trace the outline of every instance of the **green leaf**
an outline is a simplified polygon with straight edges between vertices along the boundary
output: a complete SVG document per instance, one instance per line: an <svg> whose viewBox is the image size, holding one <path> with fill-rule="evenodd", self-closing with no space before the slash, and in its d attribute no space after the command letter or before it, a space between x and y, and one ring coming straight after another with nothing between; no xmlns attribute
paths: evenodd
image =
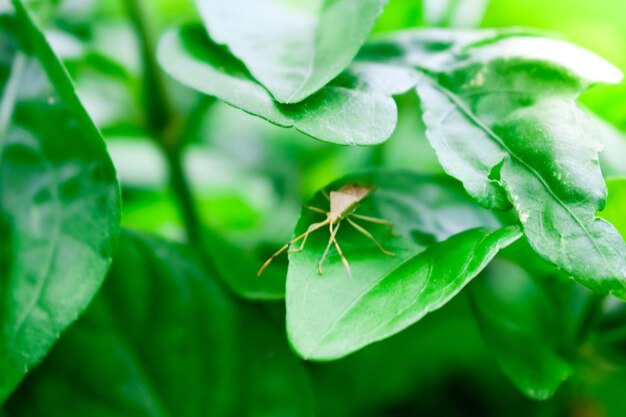
<svg viewBox="0 0 626 417"><path fill-rule="evenodd" d="M28 13L19 2L15 2L15 15L1 17L0 40L3 52L0 57L0 79L3 91L0 107L0 208L5 225L0 238L0 246L7 249L2 258L0 293L0 403L4 401L32 366L41 360L62 332L86 307L98 289L109 266L119 227L119 192L115 172L100 135L77 98L67 74Z"/></svg>
<svg viewBox="0 0 626 417"><path fill-rule="evenodd" d="M137 234L125 233L122 238L112 268L102 289L85 314L60 340L44 363L29 376L7 405L10 416L41 415L69 416L74 415L107 416L170 416L223 415L230 405L230 384L236 360L236 308L216 282L206 277L193 254L181 247Z"/></svg>
<svg viewBox="0 0 626 417"><path fill-rule="evenodd" d="M554 279L554 277L532 277L528 275L535 272L526 270L509 261L495 260L469 287L469 292L480 329L487 343L494 352L499 363L503 370L521 391L533 399L543 400L552 396L563 381L571 376L573 372L572 363L564 354L562 345L567 336L568 327L565 322L571 317L560 311L555 300L551 298L549 293L534 280L541 278Z"/></svg>
<svg viewBox="0 0 626 417"><path fill-rule="evenodd" d="M626 67L626 31L624 2L620 0L605 0L601 4L590 0L583 0L574 4L569 0L529 0L522 2L512 2L505 0L492 0L484 24L490 27L500 27L514 25L536 26L562 33L568 39L593 51L610 60L624 71ZM626 130L626 82L618 86L595 88L585 93L581 101L594 112L622 130Z"/></svg>
<svg viewBox="0 0 626 417"><path fill-rule="evenodd" d="M265 309L251 305L235 304L215 278L207 275L201 266L201 260L188 248L141 234L125 232L111 271L101 291L84 315L63 336L43 364L30 375L7 404L8 415L12 417L34 415L115 417L158 416L267 416L284 415L309 417L311 408L311 391L306 371L289 349L280 323L275 323Z"/></svg>
<svg viewBox="0 0 626 417"><path fill-rule="evenodd" d="M317 407L320 416L331 417L360 416L409 416L428 415L467 416L468 406L488 402L490 416L518 416L541 415L523 407L516 389L509 385L486 349L476 326L467 298L461 295L452 300L442 308L397 335L367 347L343 359L329 363L317 364L312 375L316 392ZM456 387L462 387L464 401L450 402L450 398L458 393ZM402 409L398 414L384 412L391 407L395 410ZM516 403L515 413L510 412L512 400ZM498 398L493 398L495 389ZM466 398L475 398L470 403Z"/></svg>
<svg viewBox="0 0 626 417"><path fill-rule="evenodd" d="M393 235L384 227L370 224L355 218L354 221L367 228L387 250L394 252L396 256L385 255L369 240L344 221L337 239L351 267L352 277L348 276L334 247L324 264L323 275L318 274L317 266L330 236L326 228L311 234L303 251L291 254L287 282L287 315L288 331L291 342L300 355L307 359L328 360L344 356L366 345L397 333L453 298L473 277L480 272L499 250L519 238L520 232L517 226L502 228L491 213L479 207L449 178L423 176L408 172L379 172L346 178L331 186L331 190L351 181L376 186L375 191L363 201L356 213L390 220L394 225ZM294 233L303 233L309 225L320 220L321 214L304 211ZM329 204L318 194L311 204L323 208Z"/></svg>
<svg viewBox="0 0 626 417"><path fill-rule="evenodd" d="M242 317L240 325L240 336L238 340L240 364L238 378L231 390L238 394L236 413L230 415L257 417L291 416L296 417L313 417L315 410L313 392L309 375L303 363L294 355L287 342L284 324L284 310L280 309L277 314L271 314L266 305L241 305Z"/></svg>
<svg viewBox="0 0 626 417"><path fill-rule="evenodd" d="M315 0L269 0L262 2L255 0L195 0L210 36L218 43L228 46L229 50L245 64L255 78L263 84L276 100L282 103L298 103L322 88L348 66L365 40L388 0L339 0L335 1Z"/></svg>
<svg viewBox="0 0 626 417"><path fill-rule="evenodd" d="M251 300L276 300L283 299L285 294L285 274L281 271L272 270L260 277L256 276L258 269L264 260L255 255L238 247L213 231L206 229L204 233L206 245L214 264L220 275L233 292L243 298Z"/></svg>
<svg viewBox="0 0 626 417"><path fill-rule="evenodd" d="M590 52L563 41L536 37L499 36L437 54L436 59L421 63L426 74L417 89L422 104L428 137L446 171L463 182L468 192L486 208L506 209L513 205L532 247L546 259L564 269L585 285L598 292L612 292L626 298L626 244L611 224L594 216L604 204L606 189L598 161L599 143L597 137L602 129L576 105L577 96L590 85L599 82L616 83L623 77L619 70Z"/></svg>
<svg viewBox="0 0 626 417"><path fill-rule="evenodd" d="M406 68L369 62L356 63L331 83L303 102L291 105L283 105L274 101L269 93L251 76L240 62L212 42L200 26L188 25L166 33L160 41L158 52L159 63L172 77L183 84L209 95L214 96L230 105L284 127L294 127L300 131L320 140L341 144L373 145L384 141L391 135L398 119L396 105L391 95L403 93L415 85L417 78L415 72Z"/></svg>
<svg viewBox="0 0 626 417"><path fill-rule="evenodd" d="M356 57L356 61L377 62L381 64L412 67L418 69L445 69L453 53L461 53L470 47L513 37L540 36L546 36L548 32L527 28L515 28L468 30L457 29L453 30L446 30L434 29L414 29L380 34L364 45Z"/></svg>
<svg viewBox="0 0 626 417"><path fill-rule="evenodd" d="M613 224L626 240L626 216L623 214L626 213L626 178L615 178L607 180L608 194L606 205L600 216Z"/></svg>

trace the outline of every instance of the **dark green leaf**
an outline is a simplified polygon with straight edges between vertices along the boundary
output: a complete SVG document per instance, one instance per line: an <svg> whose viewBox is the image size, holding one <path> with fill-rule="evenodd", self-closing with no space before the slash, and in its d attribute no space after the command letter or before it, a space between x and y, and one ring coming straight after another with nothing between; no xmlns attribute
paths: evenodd
<svg viewBox="0 0 626 417"><path fill-rule="evenodd" d="M64 69L51 50L43 36L19 2L15 2L17 10L15 15L2 17L0 28L0 79L3 91L0 107L0 207L6 226L0 237L1 246L8 250L3 256L0 308L0 402L4 401L30 368L42 359L62 332L86 307L98 289L109 266L119 227L119 197L116 176L100 135L83 108Z"/></svg>
<svg viewBox="0 0 626 417"><path fill-rule="evenodd" d="M380 172L347 178L331 186L331 190L351 181L376 186L374 193L365 199L357 213L393 221L393 235L384 227L370 224L355 218L356 222L370 230L386 249L395 253L394 257L383 254L374 244L344 221L337 238L351 267L352 277L348 276L335 249L330 252L324 267L324 275L318 274L317 265L329 238L327 227L316 232L308 239L304 252L291 253L287 284L287 318L290 340L299 354L308 359L327 360L344 356L366 345L397 333L450 300L493 258L499 249L508 245L521 235L518 227L501 228L491 213L475 205L454 182L445 178L422 176L408 172ZM304 211L294 233L301 234L310 224L321 220L320 214ZM319 194L311 203L323 208L329 204Z"/></svg>
<svg viewBox="0 0 626 417"><path fill-rule="evenodd" d="M206 245L216 267L228 286L238 295L246 299L255 300L275 300L284 298L285 292L285 275L283 271L272 270L260 277L256 276L258 269L264 260L236 246L213 231L205 230L205 237Z"/></svg>
<svg viewBox="0 0 626 417"><path fill-rule="evenodd" d="M436 54L436 60L421 63L427 74L418 86L429 138L445 170L451 175L462 180L469 193L485 207L507 209L512 204L534 249L546 259L564 269L585 285L598 292L611 292L626 298L626 245L613 226L594 215L604 204L606 190L598 160L598 126L576 104L577 96L590 85L599 82L615 83L621 79L621 71L592 53L564 41L535 37L519 37L506 35L460 47L454 47L447 53Z"/></svg>
<svg viewBox="0 0 626 417"><path fill-rule="evenodd" d="M200 26L185 26L165 34L159 45L158 55L161 66L173 77L180 82L203 93L214 96L235 107L284 127L293 127L317 139L340 144L372 145L384 141L391 135L397 120L396 105L391 95L405 92L413 86L417 80L415 72L402 67L365 62L356 63L331 83L303 102L291 105L282 105L274 101L269 93L253 79L242 64L211 41Z"/></svg>
<svg viewBox="0 0 626 417"><path fill-rule="evenodd" d="M237 401L236 416L265 417L285 416L292 417L311 417L315 416L313 392L307 370L301 361L297 359L287 343L284 324L284 310L279 310L280 316L274 317L265 309L266 305L250 305L243 307L240 327L239 350L240 354L239 375L232 390L237 393Z"/></svg>
<svg viewBox="0 0 626 417"><path fill-rule="evenodd" d="M277 101L284 103L298 103L322 88L348 66L365 40L388 0L337 0L332 2L321 0L268 0L261 2L254 0L195 0L210 35L218 44L225 44L234 55L243 61L254 77L264 85Z"/></svg>
<svg viewBox="0 0 626 417"><path fill-rule="evenodd" d="M467 298L460 295L440 309L404 331L379 343L373 344L350 356L334 362L314 365L312 373L320 417L435 416L496 416L519 417L555 415L540 412L548 404L525 400L521 395L506 379L485 347L475 323Z"/></svg>
<svg viewBox="0 0 626 417"><path fill-rule="evenodd" d="M567 327L565 323L571 316L561 314L555 300L550 298L550 294L531 277L527 271L509 261L496 260L469 287L475 314L484 338L495 354L502 368L520 390L532 398L540 400L546 399L553 395L563 380L567 379L573 372L572 364L563 354L561 345L566 338ZM554 277L539 277L550 279Z"/></svg>
<svg viewBox="0 0 626 417"><path fill-rule="evenodd" d="M7 404L8 415L13 417L34 415L115 417L158 416L268 416L283 415L309 417L311 408L311 393L306 371L288 348L281 324L275 323L265 309L250 305L236 305L215 279L204 272L199 259L187 248L135 233L125 233L106 283L83 317L64 335L43 364L30 375Z"/></svg>
<svg viewBox="0 0 626 417"><path fill-rule="evenodd" d="M64 335L41 367L32 373L8 404L10 416L42 415L67 416L178 416L223 415L230 405L230 386L235 368L236 330L236 308L216 282L205 276L195 257L183 248L139 235L126 233L121 240L117 254L106 283L83 317Z"/></svg>

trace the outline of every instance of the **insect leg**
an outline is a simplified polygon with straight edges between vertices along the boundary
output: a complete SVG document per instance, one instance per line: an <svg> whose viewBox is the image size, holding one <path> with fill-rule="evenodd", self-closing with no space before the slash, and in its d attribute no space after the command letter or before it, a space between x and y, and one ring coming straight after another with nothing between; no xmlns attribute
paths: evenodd
<svg viewBox="0 0 626 417"><path fill-rule="evenodd" d="M327 245L319 262L318 263L318 272L321 276L323 274L322 267L333 241L333 235L338 228L340 224L337 224L337 228L333 230L333 223L330 223L329 226L330 232L330 236Z"/></svg>
<svg viewBox="0 0 626 417"><path fill-rule="evenodd" d="M374 242L377 247L385 254L391 256L395 256L395 254L384 249L380 243L378 241L371 233L348 217L346 219L349 223L351 225L358 231L367 237Z"/></svg>
<svg viewBox="0 0 626 417"><path fill-rule="evenodd" d="M339 226L339 222L335 231L335 233L331 237L332 241L333 241L337 251L346 270L348 277L350 278L352 277L351 270L349 264L347 260L343 254L341 249L336 239L336 230L337 230Z"/></svg>
<svg viewBox="0 0 626 417"><path fill-rule="evenodd" d="M327 191L324 188L320 190L321 194L326 198L326 200L330 201L330 197Z"/></svg>
<svg viewBox="0 0 626 417"><path fill-rule="evenodd" d="M304 236L299 247L297 249L291 250L290 249L289 253L294 253L302 251L304 248L309 234L313 231L317 229L320 223L314 223L309 226L309 227L305 233L303 234ZM290 242L293 243L295 242Z"/></svg>
<svg viewBox="0 0 626 417"><path fill-rule="evenodd" d="M290 245L302 239L306 238L309 234L318 229L330 223L330 220L327 219L321 222L312 224L307 230L307 231L289 241L268 259L262 266L256 275L260 276L263 272L276 257L289 248Z"/></svg>
<svg viewBox="0 0 626 417"><path fill-rule="evenodd" d="M393 223L387 220L376 218L373 217L360 215L361 214L352 213L351 216L361 220L373 223L378 224L384 225L388 227L390 234L392 231Z"/></svg>
<svg viewBox="0 0 626 417"><path fill-rule="evenodd" d="M314 212L320 213L325 215L329 213L327 211L316 207L310 206L304 206L304 208L310 210Z"/></svg>

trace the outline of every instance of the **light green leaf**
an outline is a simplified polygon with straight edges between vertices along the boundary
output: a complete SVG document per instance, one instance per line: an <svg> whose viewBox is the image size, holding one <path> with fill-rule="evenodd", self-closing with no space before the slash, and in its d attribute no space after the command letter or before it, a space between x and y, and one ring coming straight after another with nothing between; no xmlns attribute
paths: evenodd
<svg viewBox="0 0 626 417"><path fill-rule="evenodd" d="M613 226L594 215L604 204L606 189L598 161L600 127L576 105L577 96L592 84L600 82L615 83L623 77L618 69L590 52L569 43L551 38L508 36L482 40L470 45L453 47L446 53L439 53L433 61L422 62L425 77L417 88L422 104L428 137L446 171L463 182L468 192L485 207L506 209L513 205L530 243L544 258L561 267L591 289L601 292L612 292L626 298L626 245Z"/></svg>
<svg viewBox="0 0 626 417"><path fill-rule="evenodd" d="M513 24L520 25L537 26L563 34L571 41L584 46L608 59L624 71L626 67L626 17L625 3L620 0L608 0L598 3L593 0L578 0L574 3L570 0L526 0L522 2L515 2L507 0L492 0L486 16L484 24L490 27L505 27ZM616 86L605 86L587 91L581 98L583 103L594 112L621 130L626 132L626 82Z"/></svg>
<svg viewBox="0 0 626 417"><path fill-rule="evenodd" d="M369 240L345 222L336 237L352 269L352 277L348 276L335 249L330 252L323 269L323 276L318 273L317 266L330 234L325 227L310 236L303 251L291 254L287 282L287 315L288 331L291 342L300 355L307 359L328 360L344 356L366 345L397 333L453 298L477 274L481 271L499 250L517 239L521 235L518 227L501 228L492 213L478 207L451 179L423 176L408 172L378 172L343 179L328 189L332 190L350 181L376 186L375 191L364 200L356 213L385 219L394 222L393 235L383 226L370 224L355 217L354 221L367 228L387 250L394 252L396 256L385 255ZM321 214L304 211L294 233L302 234L310 224L320 220ZM311 203L323 208L329 204L319 194Z"/></svg>
<svg viewBox="0 0 626 417"><path fill-rule="evenodd" d="M555 280L555 277L532 277L528 275L535 272L525 270L510 261L496 260L469 287L475 315L484 338L494 352L501 367L520 390L533 399L543 400L552 396L563 381L572 375L573 367L570 359L565 355L566 350L562 343L567 339L568 326L564 323L571 317L561 312L556 302L544 288L534 280L542 278Z"/></svg>
<svg viewBox="0 0 626 417"><path fill-rule="evenodd" d="M63 336L44 363L29 376L7 404L8 415L12 417L36 415L114 417L269 416L282 415L310 417L311 391L306 371L289 349L280 323L274 321L265 309L252 305L236 305L216 279L203 270L201 261L190 249L141 234L125 232L111 271L104 286L87 311Z"/></svg>
<svg viewBox="0 0 626 417"><path fill-rule="evenodd" d="M391 95L403 93L416 84L417 77L414 71L403 67L366 62L355 64L331 83L301 103L290 105L282 105L274 101L271 96L258 82L253 79L242 64L211 41L201 27L191 25L167 32L159 43L158 56L160 65L174 78L183 84L209 95L214 96L233 106L283 127L293 127L315 138L329 142L341 144L373 145L384 141L391 135L398 119L396 105Z"/></svg>
<svg viewBox="0 0 626 417"><path fill-rule="evenodd" d="M63 331L86 307L98 289L109 266L119 227L119 191L114 169L105 149L101 136L84 110L62 65L54 55L43 36L19 2L15 2L17 11L14 15L1 17L0 36L3 52L0 57L0 79L3 91L0 106L0 209L6 227L0 235L0 245L7 250L3 255L0 282L0 401L4 401L32 366L40 361Z"/></svg>
<svg viewBox="0 0 626 417"><path fill-rule="evenodd" d="M298 103L318 91L345 69L350 63L365 40L388 0L268 0L261 2L254 0L195 0L209 34L217 43L228 46L229 50L245 64L255 78L266 87L276 100L282 103Z"/></svg>

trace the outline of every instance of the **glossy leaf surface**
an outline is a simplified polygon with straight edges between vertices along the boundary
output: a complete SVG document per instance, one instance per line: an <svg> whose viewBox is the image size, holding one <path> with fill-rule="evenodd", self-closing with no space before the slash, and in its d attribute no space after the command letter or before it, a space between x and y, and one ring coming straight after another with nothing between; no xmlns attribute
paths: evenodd
<svg viewBox="0 0 626 417"><path fill-rule="evenodd" d="M422 104L428 137L446 171L463 182L469 193L485 207L506 209L513 205L530 243L544 258L563 268L585 285L598 292L611 292L626 298L626 244L611 224L594 216L603 207L606 191L598 160L600 128L576 104L577 96L590 85L599 82L616 83L623 77L615 67L586 50L559 40L531 36L523 37L507 34L460 46L452 43L450 51L436 55L437 59L421 64L427 74L417 88Z"/></svg>
<svg viewBox="0 0 626 417"><path fill-rule="evenodd" d="M331 190L351 181L376 186L375 191L364 200L356 213L385 219L394 222L393 235L384 226L376 225L354 218L355 222L369 230L387 250L394 252L396 256L385 255L366 237L343 221L337 239L351 267L352 277L348 277L336 250L332 249L323 267L323 276L318 273L317 266L330 235L326 227L310 236L303 251L291 254L287 282L287 323L291 342L300 355L308 359L327 360L344 356L366 345L397 333L447 302L481 271L499 250L517 239L521 235L517 226L502 228L492 214L474 204L454 182L445 178L422 176L408 172L383 172L347 178L331 186ZM320 220L321 214L304 211L294 233L299 235L311 224ZM322 208L329 203L319 194L311 203Z"/></svg>
<svg viewBox="0 0 626 417"><path fill-rule="evenodd" d="M86 307L99 288L109 266L119 227L119 192L115 173L99 132L93 124L78 99L63 67L26 11L16 1L17 13L1 17L0 40L3 52L0 56L0 80L2 92L0 107L0 205L4 226L0 235L0 245L3 249L0 285L0 402L4 401L30 368L42 359L62 332Z"/></svg>
<svg viewBox="0 0 626 417"><path fill-rule="evenodd" d="M166 33L159 44L158 56L161 66L176 80L203 93L216 97L230 105L284 127L293 127L313 137L324 141L341 144L373 145L385 141L391 134L397 122L397 110L392 95L403 93L416 84L417 77L414 71L402 67L363 62L353 65L336 79L309 98L297 104L287 105L277 103L272 97L248 72L240 62L211 41L200 26L185 26Z"/></svg>
<svg viewBox="0 0 626 417"><path fill-rule="evenodd" d="M268 89L276 100L282 103L298 103L322 88L348 66L365 40L388 0L268 0L260 2L256 0L195 0L210 36L219 44L227 45L229 50L244 63L254 77Z"/></svg>

